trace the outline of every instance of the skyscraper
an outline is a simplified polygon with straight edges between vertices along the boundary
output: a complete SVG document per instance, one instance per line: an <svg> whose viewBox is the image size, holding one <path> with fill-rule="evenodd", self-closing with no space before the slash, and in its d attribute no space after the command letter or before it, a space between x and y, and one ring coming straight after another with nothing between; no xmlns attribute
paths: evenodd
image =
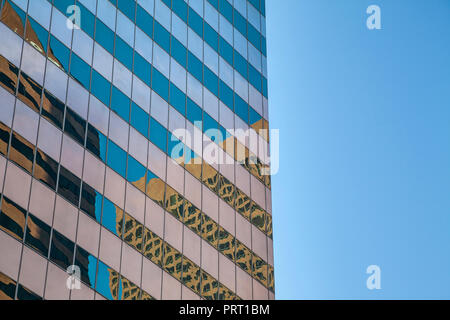
<svg viewBox="0 0 450 320"><path fill-rule="evenodd" d="M274 299L271 194L268 148L267 77L264 0L0 0L0 193L0 299Z"/></svg>

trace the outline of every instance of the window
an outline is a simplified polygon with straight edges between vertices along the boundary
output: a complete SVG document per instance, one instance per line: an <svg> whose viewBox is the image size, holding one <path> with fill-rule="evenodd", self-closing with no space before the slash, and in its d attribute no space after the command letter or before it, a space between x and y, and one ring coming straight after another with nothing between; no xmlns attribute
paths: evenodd
<svg viewBox="0 0 450 320"><path fill-rule="evenodd" d="M45 257L47 257L49 248L51 227L30 213L28 216L27 225L27 229L25 239L25 243L27 244Z"/></svg>
<svg viewBox="0 0 450 320"><path fill-rule="evenodd" d="M63 235L54 229L53 230L50 255L51 260L65 270L71 265L73 264L74 243Z"/></svg>
<svg viewBox="0 0 450 320"><path fill-rule="evenodd" d="M78 246L77 245L75 257L75 262L74 264L80 267L81 275L81 280L89 286L89 287L94 288L95 284L96 273L97 263L97 258L89 253L89 252Z"/></svg>
<svg viewBox="0 0 450 320"><path fill-rule="evenodd" d="M56 190L56 183L58 171L58 163L45 153L39 149L37 149L36 156L36 163L34 173L35 178L50 187L51 189Z"/></svg>
<svg viewBox="0 0 450 320"><path fill-rule="evenodd" d="M124 215L123 210L117 206L115 204L105 197L104 196L103 210L102 221L102 225L114 234L121 238L122 235L123 219Z"/></svg>
<svg viewBox="0 0 450 320"><path fill-rule="evenodd" d="M126 164L127 156L126 152L121 149L120 147L110 140L108 142L108 147L107 164L124 178L126 177Z"/></svg>
<svg viewBox="0 0 450 320"><path fill-rule="evenodd" d="M0 214L0 229L1 229L15 238L19 240L22 240L24 236L26 215L26 210L21 207L17 204L8 198L3 196Z"/></svg>
<svg viewBox="0 0 450 320"><path fill-rule="evenodd" d="M81 180L76 176L68 170L62 166L60 168L58 188L58 193L65 198L74 205L78 207L79 196L80 194Z"/></svg>
<svg viewBox="0 0 450 320"><path fill-rule="evenodd" d="M67 108L65 122L64 131L69 134L72 138L82 145L84 145L85 134L86 126L86 122L84 119L69 108Z"/></svg>
<svg viewBox="0 0 450 320"><path fill-rule="evenodd" d="M84 211L90 216L95 219L100 223L101 219L102 205L103 196L93 188L86 183L84 181L83 184L81 194L80 208Z"/></svg>

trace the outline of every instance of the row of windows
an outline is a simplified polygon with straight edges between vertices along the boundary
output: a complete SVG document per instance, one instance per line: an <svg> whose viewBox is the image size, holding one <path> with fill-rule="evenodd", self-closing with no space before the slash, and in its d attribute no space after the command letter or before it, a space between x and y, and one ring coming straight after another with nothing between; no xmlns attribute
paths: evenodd
<svg viewBox="0 0 450 320"><path fill-rule="evenodd" d="M137 4L135 12L136 25L162 48L220 99L218 92L218 77L191 52L144 9ZM267 79L236 50L198 15L194 10L190 9L188 25L213 49L232 66L261 93L267 98ZM133 48L119 36L115 37L115 45L116 49L114 54L114 31L112 30L80 3L76 3L81 9L81 29L113 55L131 71L133 71ZM68 16L66 12L67 6L72 0L59 0L54 3L55 7ZM139 66L148 66L148 61L135 51L135 71L141 69L136 66L136 59ZM141 74L136 73L144 81L150 76L146 74L145 67Z"/></svg>
<svg viewBox="0 0 450 320"><path fill-rule="evenodd" d="M35 111L43 116L47 120L65 132L80 144L90 151L124 178L135 184L146 175L151 176L145 167L115 143L110 140L98 130L59 100L50 94L47 90L42 88L24 73L21 72L17 96ZM272 238L272 228L271 215L259 207L243 192L233 185L230 181L211 166L206 163L185 145L179 158L175 157L173 151L181 142L174 137L161 125L150 116L150 121L145 119L143 110L133 104L137 109L143 111L132 115L131 123L153 143L175 160L210 189L264 233ZM56 178L54 173L57 169L57 163L37 148L36 155L37 173L41 172L41 166L50 171L45 175L46 182L52 189L56 189ZM5 64L0 71L3 78L1 84L14 95L17 85L18 71L16 67L0 56L0 63ZM27 150L28 157L26 164L21 158L21 166L31 173L34 153L34 146L24 139L20 138ZM11 154L13 155L19 140L14 132L11 147ZM6 126L3 135L6 155L9 137ZM263 219L251 217L251 208L257 208ZM39 108L42 93L42 109ZM22 146L20 150L26 150Z"/></svg>
<svg viewBox="0 0 450 320"><path fill-rule="evenodd" d="M232 25L257 49L265 56L267 56L266 47L266 39L252 24L248 22L246 18L226 0L208 0L209 3L222 15L226 18L228 22ZM203 18L191 7L183 0L160 0L164 3L184 21L188 25L202 37L204 36L200 31ZM141 7L135 0L108 0L113 4L119 8L133 23L137 21L138 14L135 10L135 6ZM204 21L204 28L205 32L213 34L217 32Z"/></svg>
<svg viewBox="0 0 450 320"><path fill-rule="evenodd" d="M0 272L0 300L42 300L42 297L41 297L25 287L22 284L18 283L4 274ZM17 297L16 294L16 287L17 289Z"/></svg>
<svg viewBox="0 0 450 320"><path fill-rule="evenodd" d="M130 104L131 100L123 93L87 64L80 58L76 54L72 54L71 61L70 74L87 89L91 88L92 93L107 106L109 106L126 121L130 122ZM152 88L161 96L192 122L198 121L202 121L202 109L188 97L155 68L150 66L147 75L153 74ZM236 94L235 95L234 103L237 114L247 118L253 128L259 133L259 129L267 128L268 124L258 113ZM70 50L61 43L51 34L49 42L49 59L67 71L69 66ZM250 154L244 159L237 159L234 150L239 150L233 146L230 155L232 155L236 160L244 162L244 166L256 177L270 188L270 177L261 175L262 169L262 163L255 155ZM42 44L39 39L48 39L48 33L28 16L28 21L30 21L30 26L35 25L37 31L31 27L27 28L27 35L31 34L35 36L24 37L43 53L47 51L47 43ZM211 117L205 111L205 130L213 128L224 133L223 136L227 135L226 130L222 127ZM133 108L138 116L144 115L146 113L133 102ZM233 92L220 80L221 87L227 87L230 91L230 97L229 102L233 104ZM250 160L256 159L256 165L249 165ZM13 26L9 25L14 30L18 30ZM138 70L144 70L147 68L138 68ZM145 117L139 123L144 123ZM141 130L147 130L143 126ZM145 137L147 134L141 131ZM220 145L221 141L215 141ZM92 81L91 78L91 68L92 70Z"/></svg>
<svg viewBox="0 0 450 320"><path fill-rule="evenodd" d="M262 282L266 287L270 286L264 273L254 271L251 267L251 255L258 265L266 269L268 265L206 215L199 210L191 203L163 181L133 158L113 142L109 140L94 128L88 124L89 131L85 147L90 150L114 170L157 203L198 234L251 275ZM34 176L54 190L76 206L83 210L118 236L120 232L115 222L119 221L115 215L115 209L105 211L111 213L101 220L102 196L96 191L76 176L64 167L60 165L58 180L58 163L17 133L0 123L0 150L4 155L8 155L8 144L11 136L11 144L9 150L9 158L30 173L33 173L33 159L36 152L36 158L34 168ZM203 175L198 176L198 167L202 171L200 165L194 164L190 171L220 197L268 236L272 237L272 226L271 215L267 213L209 165L203 162ZM67 107L64 130L76 140L83 145L86 122ZM103 210L116 207L106 197L103 203ZM227 240L222 246L218 241L221 235ZM242 262L238 258L238 252L249 253L242 255ZM61 120L64 112L62 108ZM161 125L159 130L164 129ZM46 118L53 122L51 118Z"/></svg>
<svg viewBox="0 0 450 320"><path fill-rule="evenodd" d="M61 165L58 172L58 163L17 133L0 122L0 152L8 157L8 143L11 134L11 145L8 158L30 173L34 173L35 178L55 190L75 206L80 208L110 231L121 238L128 233L126 229L122 231L124 225L138 225L143 226L109 200ZM268 280L267 271L270 266L234 237L167 184L128 155L128 173L122 173L124 177L168 212L192 230L268 288L272 288ZM271 234L271 216L263 211L257 204L240 194L236 201L236 210L242 214L263 232L269 229ZM113 159L110 165L113 169L126 171L126 153L122 154L124 163L120 163L119 148L115 145L108 145L108 158ZM223 177L218 185L220 196L232 206L234 186ZM216 177L205 174L207 186L217 184ZM130 244L135 246L138 251L142 247L133 240ZM33 160L36 149L36 158L33 172ZM206 171L212 170L208 166Z"/></svg>
<svg viewBox="0 0 450 320"><path fill-rule="evenodd" d="M21 241L37 252L65 270L72 264L80 267L80 273L81 281L110 300L147 299L153 299L150 295L126 278L81 247L76 244L35 216L31 213L26 214L26 210L11 200L4 196L1 203L0 222L0 229ZM189 288L206 299L240 299L234 293L158 236L105 198L103 209L102 225L115 234L151 261L166 271ZM255 272L262 273L262 268L256 263L254 267L259 267Z"/></svg>
<svg viewBox="0 0 450 320"><path fill-rule="evenodd" d="M80 269L80 279L87 285L101 294L108 299L121 299L125 300L134 299L153 299L149 294L111 268L84 249L73 242L55 229L51 227L31 213L27 215L27 211L4 195L1 202L0 223L0 229L25 244L66 271L70 265L77 265ZM9 288L7 296L14 298L12 288Z"/></svg>
<svg viewBox="0 0 450 320"><path fill-rule="evenodd" d="M124 178L133 184L144 193L150 194L146 188L151 178L158 178L154 174L115 143L110 140L89 123L53 96L45 89L40 88L38 92L30 90L18 91L18 97L46 119L62 130L95 155ZM182 161L186 169L233 208L264 233L272 238L272 223L271 215L266 212L227 179L211 166L204 162L185 146L186 155ZM10 158L30 173L32 172L35 147L18 134L13 131L11 141ZM55 191L57 178L58 163L38 148L36 148L36 156L35 175ZM166 129L151 117L149 140L170 155L174 157L172 150L179 143L175 139L168 141L168 133ZM77 176L69 177L70 173L62 167L66 178L60 181L72 180L73 186L68 190L74 190L75 193L65 192L65 197L77 206L81 181ZM17 71L10 63L8 68L4 65L2 72L6 80L1 84L14 93L16 79L5 73L5 69ZM5 125L2 131L2 146L3 154L7 154L10 131ZM34 87L40 87L22 72L19 87L30 88L30 81ZM44 95L41 112L39 109L40 92ZM29 97L35 97L34 103L30 102ZM136 118L142 120L141 116ZM4 63L8 62L3 59Z"/></svg>

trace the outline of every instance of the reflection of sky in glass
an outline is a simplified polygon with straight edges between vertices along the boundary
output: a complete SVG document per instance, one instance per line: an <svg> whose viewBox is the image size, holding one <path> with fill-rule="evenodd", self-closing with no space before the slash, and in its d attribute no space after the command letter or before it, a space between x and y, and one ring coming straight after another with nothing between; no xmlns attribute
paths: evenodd
<svg viewBox="0 0 450 320"><path fill-rule="evenodd" d="M125 151L124 151L118 146L113 142L110 139L108 142L108 151L107 164L117 172L123 177L125 177L126 169L126 161L127 155Z"/></svg>
<svg viewBox="0 0 450 320"><path fill-rule="evenodd" d="M93 68L92 77L92 81L91 90L94 95L101 101L106 105L109 105L110 101L110 91L111 83L107 80L100 74L94 69Z"/></svg>
<svg viewBox="0 0 450 320"><path fill-rule="evenodd" d="M112 295L110 284L111 284L110 277L110 273L112 269L110 268L105 264L101 261L99 259L98 273L96 290L106 298L113 301L114 297ZM122 284L120 279L119 282L119 287L118 294L119 300L122 295Z"/></svg>
<svg viewBox="0 0 450 320"><path fill-rule="evenodd" d="M48 36L48 32L31 18L29 18L30 25L32 29L36 34L40 43L36 43L35 46L36 44L39 48L42 45L42 48L39 49L41 49L45 51L47 50ZM28 39L31 40L33 39Z"/></svg>
<svg viewBox="0 0 450 320"><path fill-rule="evenodd" d="M129 156L128 159L128 166L127 179L131 182L136 182L140 180L144 177L147 169L136 160L133 157Z"/></svg>
<svg viewBox="0 0 450 320"><path fill-rule="evenodd" d="M88 276L92 289L94 286L95 282L96 270L97 260L94 256L90 255L89 254L88 261Z"/></svg>
<svg viewBox="0 0 450 320"><path fill-rule="evenodd" d="M117 224L117 214L115 205L109 200L105 197L104 199L103 208L103 212L102 225L109 230L115 234L118 235L116 226Z"/></svg>
<svg viewBox="0 0 450 320"><path fill-rule="evenodd" d="M132 104L131 113L131 117L130 121L133 127L135 127L140 133L146 137L148 136L149 117L148 113L147 113L136 104L133 101Z"/></svg>
<svg viewBox="0 0 450 320"><path fill-rule="evenodd" d="M101 219L102 199L103 198L101 194L96 191L95 192L95 216L96 220L100 223Z"/></svg>
<svg viewBox="0 0 450 320"><path fill-rule="evenodd" d="M161 150L166 151L167 130L162 125L152 118L150 120L150 140L161 149Z"/></svg>
<svg viewBox="0 0 450 320"><path fill-rule="evenodd" d="M50 38L50 49L53 56L58 60L54 62L60 63L62 67L65 71L69 71L69 55L70 53L68 48L66 47L58 40L52 35ZM53 57L49 57L50 59Z"/></svg>

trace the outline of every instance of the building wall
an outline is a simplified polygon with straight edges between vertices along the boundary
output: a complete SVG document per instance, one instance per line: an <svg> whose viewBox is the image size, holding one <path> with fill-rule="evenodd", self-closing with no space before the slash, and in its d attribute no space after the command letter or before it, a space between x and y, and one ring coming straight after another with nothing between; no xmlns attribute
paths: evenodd
<svg viewBox="0 0 450 320"><path fill-rule="evenodd" d="M2 36L0 53L0 299L274 299L271 194L270 177L262 173L269 163L267 134L258 129L268 129L267 80L264 0L137 0L1 0L0 32ZM80 288L67 288L70 266L80 268ZM179 129L201 137L202 143L180 142ZM245 129L258 143L234 134L233 129ZM211 160L210 153L227 162ZM68 16L80 26L73 28Z"/></svg>

